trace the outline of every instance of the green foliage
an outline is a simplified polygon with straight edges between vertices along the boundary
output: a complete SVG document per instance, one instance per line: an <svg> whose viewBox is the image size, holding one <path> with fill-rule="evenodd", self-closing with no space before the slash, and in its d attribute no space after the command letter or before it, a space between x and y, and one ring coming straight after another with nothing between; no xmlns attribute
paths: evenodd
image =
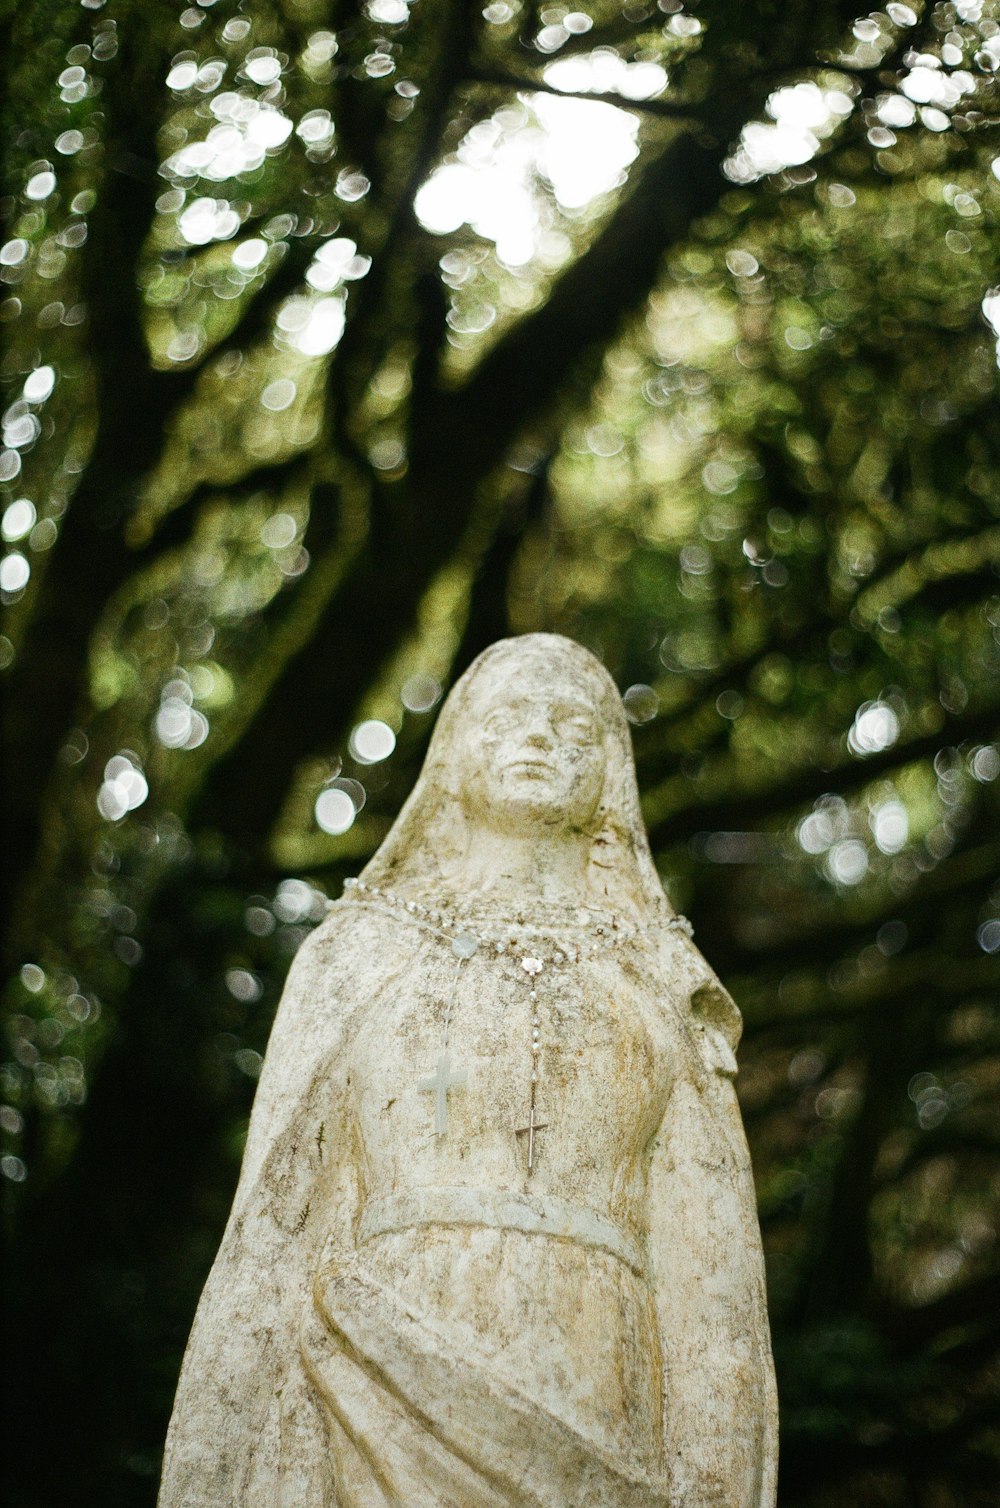
<svg viewBox="0 0 1000 1508"><path fill-rule="evenodd" d="M228 1207L270 1020L294 948L381 840L412 785L442 693L478 650L504 633L556 629L601 653L626 695L654 851L666 883L745 1012L740 1087L758 1182L783 1409L782 1504L983 1508L996 1499L997 1177L1000 436L997 420L1000 9L978 0L859 13L838 3L592 3L581 9L437 0L200 0L197 5L52 1L18 8L6 106L2 502L8 912L0 1158L12 1245L17 1502L150 1503L179 1355Z"/></svg>

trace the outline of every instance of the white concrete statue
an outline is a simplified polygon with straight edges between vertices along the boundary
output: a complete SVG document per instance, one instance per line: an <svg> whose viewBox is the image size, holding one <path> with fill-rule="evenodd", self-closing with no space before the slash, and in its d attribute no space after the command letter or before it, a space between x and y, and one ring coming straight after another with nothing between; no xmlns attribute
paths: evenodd
<svg viewBox="0 0 1000 1508"><path fill-rule="evenodd" d="M168 1440L159 1508L739 1508L771 1508L776 1468L775 1405L759 1236L748 1155L731 1081L740 1017L662 894L641 821L628 730L620 698L605 669L584 649L558 636L532 635L495 644L475 662L445 703L417 786L383 846L295 958L266 1057L234 1209L194 1323Z"/></svg>

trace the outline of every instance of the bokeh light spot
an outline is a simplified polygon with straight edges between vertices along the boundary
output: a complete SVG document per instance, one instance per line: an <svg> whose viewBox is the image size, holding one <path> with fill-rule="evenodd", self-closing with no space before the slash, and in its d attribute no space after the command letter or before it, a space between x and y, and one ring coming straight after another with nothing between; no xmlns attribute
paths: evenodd
<svg viewBox="0 0 1000 1508"><path fill-rule="evenodd" d="M384 722L374 719L361 722L353 729L349 741L349 750L353 758L361 763L370 764L379 762L389 757L395 748L396 738L392 729Z"/></svg>
<svg viewBox="0 0 1000 1508"><path fill-rule="evenodd" d="M31 994L37 994L44 988L46 981L45 971L38 965L34 963L26 963L21 967L20 978L23 985Z"/></svg>
<svg viewBox="0 0 1000 1508"><path fill-rule="evenodd" d="M408 19L409 11L405 0L368 0L365 9L371 20L387 25L400 25Z"/></svg>
<svg viewBox="0 0 1000 1508"><path fill-rule="evenodd" d="M48 198L55 190L57 182L54 172L46 170L33 174L25 186L25 194L28 199L35 202L41 202Z"/></svg>
<svg viewBox="0 0 1000 1508"><path fill-rule="evenodd" d="M25 588L30 578L31 568L29 561L20 551L12 551L0 561L0 590L6 593L17 593Z"/></svg>
<svg viewBox="0 0 1000 1508"><path fill-rule="evenodd" d="M245 1003L252 1003L258 1000L263 992L261 983L255 974L245 968L234 968L227 971L225 975L225 981L227 989L234 998Z"/></svg>
<svg viewBox="0 0 1000 1508"><path fill-rule="evenodd" d="M285 411L294 401L297 393L296 383L290 379L282 378L270 383L262 392L260 400L261 404L270 411L277 412Z"/></svg>
<svg viewBox="0 0 1000 1508"><path fill-rule="evenodd" d="M30 532L36 521L36 510L34 505L28 498L20 498L10 503L4 511L0 528L4 541L11 543L20 539Z"/></svg>
<svg viewBox="0 0 1000 1508"><path fill-rule="evenodd" d="M109 821L117 822L146 801L149 793L148 784L138 764L137 757L129 753L122 753L111 758L105 767L104 779L97 796L97 808L102 817Z"/></svg>
<svg viewBox="0 0 1000 1508"><path fill-rule="evenodd" d="M317 797L314 806L314 813L317 824L323 831L331 835L338 836L346 832L352 825L356 816L355 806L349 795L341 789L333 788L322 791Z"/></svg>
<svg viewBox="0 0 1000 1508"><path fill-rule="evenodd" d="M282 512L273 515L266 521L261 530L261 540L269 549L281 549L285 548L294 542L297 532L298 526L294 517L288 513Z"/></svg>
<svg viewBox="0 0 1000 1508"><path fill-rule="evenodd" d="M330 297L321 299L313 303L294 341L295 346L304 356L319 356L327 354L339 343L345 327L345 307L343 297Z"/></svg>
<svg viewBox="0 0 1000 1508"><path fill-rule="evenodd" d="M829 850L826 861L827 872L832 880L844 886L853 886L859 884L868 872L869 864L868 854L864 844L860 840L850 838L839 841Z"/></svg>
<svg viewBox="0 0 1000 1508"><path fill-rule="evenodd" d="M215 240L227 240L237 233L240 225L240 217L225 200L202 197L195 200L179 217L178 226L181 234L188 243L194 245L205 245Z"/></svg>
<svg viewBox="0 0 1000 1508"><path fill-rule="evenodd" d="M0 249L0 265L13 267L18 266L27 258L30 248L28 241L22 238L15 238L5 243Z"/></svg>
<svg viewBox="0 0 1000 1508"><path fill-rule="evenodd" d="M177 91L183 91L192 87L196 82L198 75L198 67L196 62L189 59L174 64L168 73L166 79L167 88Z"/></svg>
<svg viewBox="0 0 1000 1508"><path fill-rule="evenodd" d="M281 75L281 64L278 58L268 49L255 49L248 56L244 66L244 72L254 82L260 85L268 85L275 82Z"/></svg>
<svg viewBox="0 0 1000 1508"><path fill-rule="evenodd" d="M859 708L848 736L848 745L853 753L864 756L886 750L896 742L900 731L898 716L892 707L881 701L866 702Z"/></svg>
<svg viewBox="0 0 1000 1508"><path fill-rule="evenodd" d="M442 694L442 687L436 677L425 672L420 672L406 679L401 689L401 700L405 708L414 713L425 713L435 706Z"/></svg>
<svg viewBox="0 0 1000 1508"><path fill-rule="evenodd" d="M37 367L24 382L23 395L25 401L36 404L44 402L50 395L55 385L55 370L50 364Z"/></svg>
<svg viewBox="0 0 1000 1508"><path fill-rule="evenodd" d="M986 953L993 954L1000 952L1000 918L991 918L979 926L977 930L977 941L981 949Z"/></svg>
<svg viewBox="0 0 1000 1508"><path fill-rule="evenodd" d="M232 255L232 263L242 271L252 271L256 269L267 255L268 243L259 238L250 238L234 248Z"/></svg>
<svg viewBox="0 0 1000 1508"><path fill-rule="evenodd" d="M659 709L659 699L655 689L646 684L636 683L629 687L623 695L624 708L629 722L638 725L648 723L656 717Z"/></svg>
<svg viewBox="0 0 1000 1508"><path fill-rule="evenodd" d="M901 801L893 799L882 803L870 814L869 823L876 845L882 853L889 855L899 853L906 846L909 835L909 820L906 808Z"/></svg>
<svg viewBox="0 0 1000 1508"><path fill-rule="evenodd" d="M21 459L16 449L10 448L0 451L0 482L8 482L14 480L21 472Z"/></svg>
<svg viewBox="0 0 1000 1508"><path fill-rule="evenodd" d="M986 745L976 750L971 759L970 766L974 778L982 783L988 783L996 780L1000 773L1000 751L994 745Z"/></svg>

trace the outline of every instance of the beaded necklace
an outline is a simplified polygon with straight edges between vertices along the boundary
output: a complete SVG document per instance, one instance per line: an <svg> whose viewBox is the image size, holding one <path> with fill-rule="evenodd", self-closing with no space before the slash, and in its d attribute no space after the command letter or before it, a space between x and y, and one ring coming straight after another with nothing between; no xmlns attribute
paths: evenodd
<svg viewBox="0 0 1000 1508"><path fill-rule="evenodd" d="M643 928L622 925L614 915L595 923L586 921L564 924L572 932L593 932L592 942L554 937L557 928L520 924L500 929L476 929L444 908L428 906L357 879L347 879L344 889L371 908L402 922L414 925L448 943L456 964L445 1004L441 1045L434 1074L419 1080L418 1089L434 1095L434 1136L445 1137L448 1129L448 1092L468 1084L467 1069L453 1069L449 1049L451 1024L462 968L482 948L498 956L511 955L519 965L529 986L531 1062L529 1108L526 1125L515 1128L515 1136L527 1136L527 1173L530 1177L535 1163L537 1133L550 1123L538 1119L539 1065L542 1051L538 980L548 966L563 967L605 954L642 936ZM691 935L691 923L683 916L672 916L660 925Z"/></svg>

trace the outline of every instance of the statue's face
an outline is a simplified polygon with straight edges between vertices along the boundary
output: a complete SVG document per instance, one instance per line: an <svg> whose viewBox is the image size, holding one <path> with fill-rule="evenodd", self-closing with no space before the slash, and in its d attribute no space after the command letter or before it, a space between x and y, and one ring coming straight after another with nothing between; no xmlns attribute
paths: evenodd
<svg viewBox="0 0 1000 1508"><path fill-rule="evenodd" d="M534 661L524 666L496 665L473 691L465 743L471 768L466 784L466 803L473 815L480 814L494 826L509 831L523 830L538 822L574 829L586 828L595 815L605 778L605 753L597 701L590 686L578 675L560 675L556 670Z"/></svg>

